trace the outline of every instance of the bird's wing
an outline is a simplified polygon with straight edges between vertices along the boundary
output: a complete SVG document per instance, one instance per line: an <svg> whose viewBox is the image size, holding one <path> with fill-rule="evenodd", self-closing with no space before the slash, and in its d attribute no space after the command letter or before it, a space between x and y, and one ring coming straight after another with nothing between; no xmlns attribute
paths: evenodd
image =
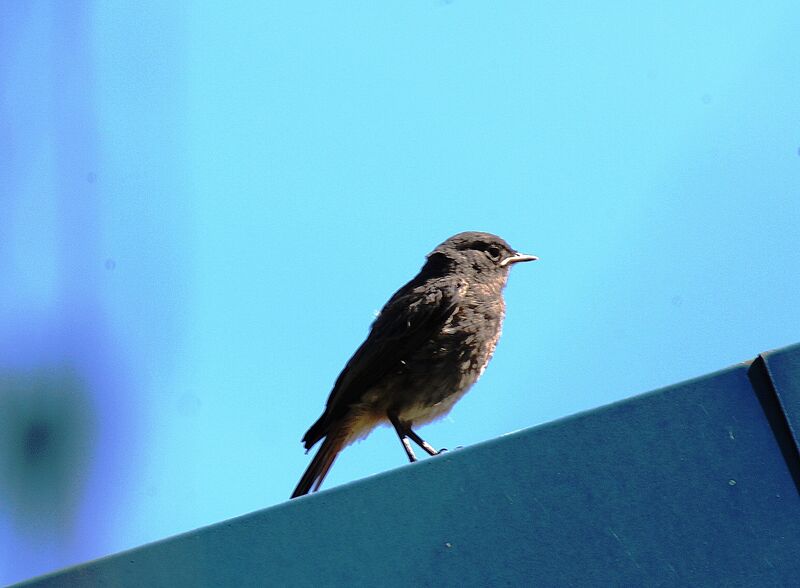
<svg viewBox="0 0 800 588"><path fill-rule="evenodd" d="M346 413L351 405L359 402L363 394L389 373L397 369L401 362L433 336L453 314L461 297L460 285L450 280L442 280L420 284L414 280L395 294L384 307L375 321L367 338L355 353L339 376L329 397L325 412L306 434L303 440L307 449L313 446L327 431L328 426Z"/></svg>

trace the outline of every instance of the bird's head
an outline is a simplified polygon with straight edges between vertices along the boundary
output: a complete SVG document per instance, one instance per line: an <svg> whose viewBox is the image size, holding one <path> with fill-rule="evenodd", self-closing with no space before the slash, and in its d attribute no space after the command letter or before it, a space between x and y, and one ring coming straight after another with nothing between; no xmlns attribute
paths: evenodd
<svg viewBox="0 0 800 588"><path fill-rule="evenodd" d="M428 263L444 265L454 267L458 270L473 273L480 279L495 276L502 276L504 280L511 266L516 263L537 260L537 256L522 254L516 251L503 239L493 234L482 232L463 232L449 238L433 250L427 257Z"/></svg>

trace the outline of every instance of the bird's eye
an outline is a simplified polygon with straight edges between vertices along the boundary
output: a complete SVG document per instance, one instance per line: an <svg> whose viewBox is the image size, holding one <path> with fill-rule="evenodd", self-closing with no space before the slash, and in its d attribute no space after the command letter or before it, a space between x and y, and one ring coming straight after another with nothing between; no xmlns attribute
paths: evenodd
<svg viewBox="0 0 800 588"><path fill-rule="evenodd" d="M499 248L494 246L490 247L486 250L486 251L491 260L497 261L500 258L501 252Z"/></svg>

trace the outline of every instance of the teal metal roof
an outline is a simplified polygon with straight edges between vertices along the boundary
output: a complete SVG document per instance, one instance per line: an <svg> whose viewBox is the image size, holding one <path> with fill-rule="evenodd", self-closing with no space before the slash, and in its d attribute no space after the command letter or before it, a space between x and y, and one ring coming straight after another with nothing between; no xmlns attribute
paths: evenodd
<svg viewBox="0 0 800 588"><path fill-rule="evenodd" d="M34 580L27 586L357 586L521 586L757 586L794 585L800 574L800 461L798 455L800 424L800 345L761 355L756 360L637 397L447 454Z"/></svg>

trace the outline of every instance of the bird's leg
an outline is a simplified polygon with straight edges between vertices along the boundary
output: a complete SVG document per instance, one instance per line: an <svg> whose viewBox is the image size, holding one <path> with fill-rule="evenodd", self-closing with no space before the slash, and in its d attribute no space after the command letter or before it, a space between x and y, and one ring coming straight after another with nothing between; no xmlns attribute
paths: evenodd
<svg viewBox="0 0 800 588"><path fill-rule="evenodd" d="M442 449L441 451L438 451L432 447L429 443L424 440L409 427L407 427L406 432L409 438L413 441L431 456L437 455L443 451L446 451L446 449Z"/></svg>
<svg viewBox="0 0 800 588"><path fill-rule="evenodd" d="M395 430L405 450L410 462L414 463L417 459L409 441L408 434L409 430L401 422L395 413L389 412L387 415Z"/></svg>
<svg viewBox="0 0 800 588"><path fill-rule="evenodd" d="M409 438L431 456L437 455L448 450L444 448L438 451L426 441L413 431L410 426L400 421L398 416L395 413L389 412L388 417L394 427L396 432L402 443L411 462L418 461L409 442Z"/></svg>

